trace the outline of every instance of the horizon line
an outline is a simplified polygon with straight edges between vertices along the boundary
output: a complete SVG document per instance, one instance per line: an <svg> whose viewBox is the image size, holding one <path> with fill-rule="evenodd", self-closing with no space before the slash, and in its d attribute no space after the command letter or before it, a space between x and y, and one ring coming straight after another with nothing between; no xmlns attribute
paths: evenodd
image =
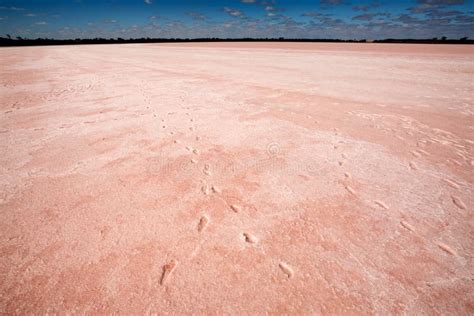
<svg viewBox="0 0 474 316"><path fill-rule="evenodd" d="M474 44L474 40L466 36L456 39L448 38L444 36L440 38L437 37L420 39L412 38L396 38L374 39L344 39L322 38L288 38L282 37L260 38L247 37L235 38L201 37L203 38L152 38L148 37L136 38L99 38L101 37L91 38L61 39L51 38L38 38L34 39L28 38L24 38L19 36L13 37L7 34L7 37L0 37L0 46L25 46L48 45L63 45L86 44L114 44L121 43L125 44L130 43L157 43L188 42L309 42L328 42L351 43L381 43L414 44Z"/></svg>

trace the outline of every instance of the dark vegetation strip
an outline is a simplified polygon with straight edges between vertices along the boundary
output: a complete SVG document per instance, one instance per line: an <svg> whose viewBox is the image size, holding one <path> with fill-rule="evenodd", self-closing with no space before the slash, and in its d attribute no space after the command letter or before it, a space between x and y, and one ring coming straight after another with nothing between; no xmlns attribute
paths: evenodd
<svg viewBox="0 0 474 316"><path fill-rule="evenodd" d="M39 38L35 39L27 39L19 37L14 38L10 37L0 37L0 46L33 46L56 45L69 45L92 44L116 44L139 43L175 43L208 42L306 42L310 43L319 42L348 43L396 43L419 44L474 44L474 40L469 39L466 37L459 39L447 39L447 37L426 39L394 39L372 40L352 40L330 39L290 39L281 37L279 38L195 38L191 39L185 38L139 38L133 39L113 38L107 39L103 38L85 39L66 39L62 40L58 39Z"/></svg>

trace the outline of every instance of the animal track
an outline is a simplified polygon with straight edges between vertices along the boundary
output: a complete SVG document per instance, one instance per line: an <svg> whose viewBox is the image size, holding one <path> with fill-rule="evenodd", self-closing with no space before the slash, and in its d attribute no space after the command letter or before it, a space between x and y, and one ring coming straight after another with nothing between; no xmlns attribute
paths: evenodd
<svg viewBox="0 0 474 316"><path fill-rule="evenodd" d="M375 200L374 203L381 207L385 209L386 209L390 208L383 202L378 200Z"/></svg>
<svg viewBox="0 0 474 316"><path fill-rule="evenodd" d="M249 233L243 233L243 235L245 239L246 242L249 243L253 244L258 242L258 239L253 235Z"/></svg>
<svg viewBox="0 0 474 316"><path fill-rule="evenodd" d="M344 187L346 188L345 189L349 192L354 195L356 195L356 192L353 188L348 185Z"/></svg>
<svg viewBox="0 0 474 316"><path fill-rule="evenodd" d="M279 265L280 269L286 274L288 278L291 278L294 274L293 270L288 264L284 262L280 262Z"/></svg>
<svg viewBox="0 0 474 316"><path fill-rule="evenodd" d="M455 196L451 196L452 202L459 208L464 210L466 209L466 205L464 203L459 197Z"/></svg>
<svg viewBox="0 0 474 316"><path fill-rule="evenodd" d="M221 192L220 188L216 187L217 186L212 186L211 188L214 193L220 194Z"/></svg>
<svg viewBox="0 0 474 316"><path fill-rule="evenodd" d="M200 153L198 149L194 149L193 152L194 154L199 155Z"/></svg>
<svg viewBox="0 0 474 316"><path fill-rule="evenodd" d="M210 166L209 164L205 164L204 166L203 173L207 175L211 175Z"/></svg>
<svg viewBox="0 0 474 316"><path fill-rule="evenodd" d="M205 186L202 186L201 190L205 195L209 195L209 187L207 185L203 185Z"/></svg>
<svg viewBox="0 0 474 316"><path fill-rule="evenodd" d="M410 168L414 170L418 170L418 169L417 165L413 162L410 162L409 164Z"/></svg>
<svg viewBox="0 0 474 316"><path fill-rule="evenodd" d="M346 172L344 173L345 177L350 179L351 178L351 174L348 172Z"/></svg>
<svg viewBox="0 0 474 316"><path fill-rule="evenodd" d="M437 243L438 247L447 253L451 255L456 255L456 253L452 248L447 245L443 243Z"/></svg>
<svg viewBox="0 0 474 316"><path fill-rule="evenodd" d="M449 161L456 165L461 166L462 166L462 163L457 160L453 159L449 159L446 161Z"/></svg>
<svg viewBox="0 0 474 316"><path fill-rule="evenodd" d="M198 161L196 159L192 158L191 161L191 163L196 164Z"/></svg>
<svg viewBox="0 0 474 316"><path fill-rule="evenodd" d="M198 231L199 232L203 231L207 226L209 222L209 218L206 216L202 216L204 217L201 217L197 227Z"/></svg>
<svg viewBox="0 0 474 316"><path fill-rule="evenodd" d="M238 213L242 211L242 207L238 205L234 204L233 204L230 206L232 210L236 213Z"/></svg>
<svg viewBox="0 0 474 316"><path fill-rule="evenodd" d="M451 180L446 178L443 178L442 180L452 187L458 189L461 187L458 184Z"/></svg>
<svg viewBox="0 0 474 316"><path fill-rule="evenodd" d="M162 275L160 282L160 285L163 285L170 277L172 273L178 264L178 261L173 259L171 261L163 266L163 270Z"/></svg>
<svg viewBox="0 0 474 316"><path fill-rule="evenodd" d="M415 230L413 226L406 222L407 221L401 220L403 221L400 221L401 226L402 226L408 230L414 232Z"/></svg>

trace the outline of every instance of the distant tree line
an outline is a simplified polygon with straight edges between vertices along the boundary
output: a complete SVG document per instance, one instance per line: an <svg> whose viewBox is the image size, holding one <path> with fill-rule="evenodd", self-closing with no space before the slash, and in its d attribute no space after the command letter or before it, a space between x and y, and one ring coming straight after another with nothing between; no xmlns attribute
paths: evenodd
<svg viewBox="0 0 474 316"><path fill-rule="evenodd" d="M394 39L368 40L364 39L360 40L323 39L301 39L285 38L281 37L277 38L191 38L137 38L133 39L113 38L108 39L104 38L80 39L54 39L42 38L30 39L19 37L14 38L7 34L6 37L0 37L0 46L29 46L52 45L67 45L90 44L115 44L138 43L176 43L199 42L324 42L347 43L409 43L432 44L474 44L474 40L465 37L458 39L447 39L446 37L425 39Z"/></svg>

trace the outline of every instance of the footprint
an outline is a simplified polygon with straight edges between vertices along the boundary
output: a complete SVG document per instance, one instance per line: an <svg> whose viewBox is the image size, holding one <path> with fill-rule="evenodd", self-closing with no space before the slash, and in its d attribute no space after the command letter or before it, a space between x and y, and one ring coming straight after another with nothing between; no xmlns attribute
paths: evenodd
<svg viewBox="0 0 474 316"><path fill-rule="evenodd" d="M194 149L193 152L194 154L199 155L200 153L198 149Z"/></svg>
<svg viewBox="0 0 474 316"><path fill-rule="evenodd" d="M354 195L356 195L356 192L353 188L348 185L344 187L346 188L345 189L349 192Z"/></svg>
<svg viewBox="0 0 474 316"><path fill-rule="evenodd" d="M455 196L451 196L452 202L459 208L464 210L466 209L466 205L464 203L459 197Z"/></svg>
<svg viewBox="0 0 474 316"><path fill-rule="evenodd" d="M216 187L217 186L212 186L211 189L214 193L220 194L221 192L220 188Z"/></svg>
<svg viewBox="0 0 474 316"><path fill-rule="evenodd" d="M349 172L345 172L344 174L346 178L350 179L351 178L351 174Z"/></svg>
<svg viewBox="0 0 474 316"><path fill-rule="evenodd" d="M280 269L286 274L288 278L291 278L294 274L293 270L288 264L284 262L280 262L279 265Z"/></svg>
<svg viewBox="0 0 474 316"><path fill-rule="evenodd" d="M422 156L421 155L419 152L415 151L411 151L411 153L413 156L418 158Z"/></svg>
<svg viewBox="0 0 474 316"><path fill-rule="evenodd" d="M389 208L384 202L377 200L375 200L374 203L381 207L385 209L389 209Z"/></svg>
<svg viewBox="0 0 474 316"><path fill-rule="evenodd" d="M418 170L418 169L417 165L413 162L410 162L409 165L412 170Z"/></svg>
<svg viewBox="0 0 474 316"><path fill-rule="evenodd" d="M242 207L238 205L234 204L233 204L230 206L232 210L236 213L238 213L242 211Z"/></svg>
<svg viewBox="0 0 474 316"><path fill-rule="evenodd" d="M243 235L245 239L246 242L249 243L253 244L258 242L258 239L253 235L249 233L243 233Z"/></svg>
<svg viewBox="0 0 474 316"><path fill-rule="evenodd" d="M443 243L437 243L438 247L447 253L451 255L456 255L456 253L452 248L447 245Z"/></svg>
<svg viewBox="0 0 474 316"><path fill-rule="evenodd" d="M402 220L401 222L400 220L400 223L402 226L410 231L414 232L415 230L413 226L406 222L407 221Z"/></svg>
<svg viewBox="0 0 474 316"><path fill-rule="evenodd" d="M205 164L204 166L203 173L207 175L211 175L210 166L209 164Z"/></svg>
<svg viewBox="0 0 474 316"><path fill-rule="evenodd" d="M461 187L458 184L451 180L446 178L443 178L442 180L452 187L458 189Z"/></svg>
<svg viewBox="0 0 474 316"><path fill-rule="evenodd" d="M447 160L458 166L462 166L462 163L457 160L453 159L449 159Z"/></svg>
<svg viewBox="0 0 474 316"><path fill-rule="evenodd" d="M209 218L206 216L202 216L198 224L198 228L197 226L198 232L199 232L203 231L207 226L209 222Z"/></svg>
<svg viewBox="0 0 474 316"><path fill-rule="evenodd" d="M169 278L176 267L178 263L178 261L173 259L171 261L163 266L163 270L162 275L160 282L160 285L163 285Z"/></svg>
<svg viewBox="0 0 474 316"><path fill-rule="evenodd" d="M198 141L202 138L200 136L196 136L195 140L196 138L196 141Z"/></svg>
<svg viewBox="0 0 474 316"><path fill-rule="evenodd" d="M191 161L194 165L195 164L198 162L196 159L192 158Z"/></svg>
<svg viewBox="0 0 474 316"><path fill-rule="evenodd" d="M202 186L201 190L205 195L209 195L210 191L209 192L209 188L206 184L205 186Z"/></svg>

